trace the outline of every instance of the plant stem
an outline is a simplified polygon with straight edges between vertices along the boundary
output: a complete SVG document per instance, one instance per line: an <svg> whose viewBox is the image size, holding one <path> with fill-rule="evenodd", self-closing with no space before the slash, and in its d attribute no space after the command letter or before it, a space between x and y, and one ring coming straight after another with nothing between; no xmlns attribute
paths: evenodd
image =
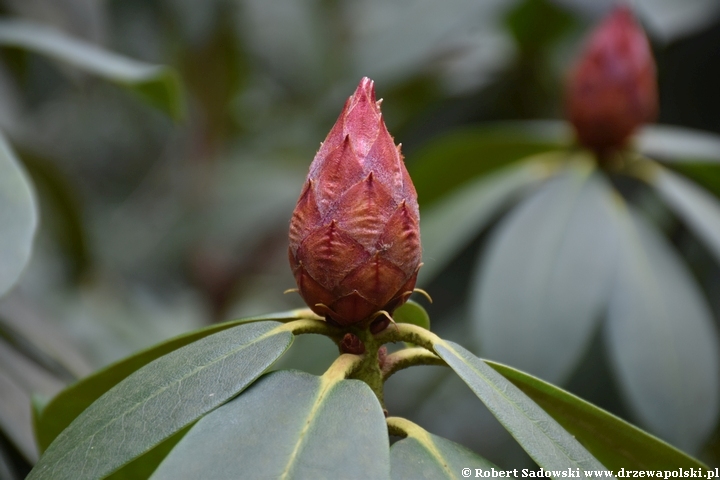
<svg viewBox="0 0 720 480"><path fill-rule="evenodd" d="M429 351L434 353L433 345L443 341L435 334L421 327L410 324L401 323L392 325L381 332L374 336L374 340L380 345L387 343L398 342L405 342L414 344L424 348Z"/></svg>
<svg viewBox="0 0 720 480"><path fill-rule="evenodd" d="M346 333L351 333L357 336L365 347L365 353L361 355L344 354L339 357L326 373L335 375L335 369L339 368L352 358L353 369L341 372L345 377L361 380L368 384L376 395L381 405L385 410L383 387L385 380L397 371L416 365L445 365L445 362L435 355L432 345L443 342L439 337L424 328L409 324L394 324L374 336L369 330L356 328L342 329L333 326L322 320L308 319L300 319L288 323L279 328L284 328L296 335L305 334L320 334L328 336L338 343ZM396 352L385 357L381 365L378 355L379 350L385 343L402 341L419 345L424 348L410 348Z"/></svg>
<svg viewBox="0 0 720 480"><path fill-rule="evenodd" d="M383 382L396 372L411 366L422 365L432 365L447 366L444 360L443 360L433 353L421 347L415 347L411 348L405 348L387 356L381 366L381 370L383 375Z"/></svg>
<svg viewBox="0 0 720 480"><path fill-rule="evenodd" d="M383 384L384 380L378 357L378 350L383 344L377 341L373 335L367 330L358 329L351 332L359 337L365 347L365 352L362 356L362 360L359 364L357 369L353 372L350 378L361 380L368 384L376 395L382 407L385 411Z"/></svg>
<svg viewBox="0 0 720 480"><path fill-rule="evenodd" d="M337 358L323 375L327 379L336 381L340 379L349 378L358 367L363 359L361 356L350 354L343 354Z"/></svg>
<svg viewBox="0 0 720 480"><path fill-rule="evenodd" d="M416 424L402 417L388 417L386 421L390 435L402 437L411 437L424 436L427 432Z"/></svg>
<svg viewBox="0 0 720 480"><path fill-rule="evenodd" d="M309 319L301 319L289 322L280 327L289 331L295 335L308 334L319 334L327 336L331 338L337 342L343 337L344 333L342 330L329 324L325 320Z"/></svg>

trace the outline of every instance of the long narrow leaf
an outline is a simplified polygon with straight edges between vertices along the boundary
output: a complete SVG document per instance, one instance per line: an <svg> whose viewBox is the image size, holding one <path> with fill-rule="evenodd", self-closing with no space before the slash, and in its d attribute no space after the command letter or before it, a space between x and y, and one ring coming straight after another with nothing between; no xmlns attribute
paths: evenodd
<svg viewBox="0 0 720 480"><path fill-rule="evenodd" d="M102 395L137 370L160 357L196 341L213 334L236 326L243 323L271 320L294 320L306 317L305 311L299 310L255 317L251 317L215 325L182 335L132 355L96 372L65 389L52 399L43 410L39 420L35 426L36 438L41 451L45 450L56 437L80 414Z"/></svg>
<svg viewBox="0 0 720 480"><path fill-rule="evenodd" d="M444 341L433 344L433 348L462 379L483 402L493 414L538 465L549 471L557 471L578 468L582 471L606 471L605 467L591 454L569 433L525 394L508 380L464 348L452 342Z"/></svg>
<svg viewBox="0 0 720 480"><path fill-rule="evenodd" d="M77 480L101 478L108 475L236 395L251 383L288 348L294 336L278 322L262 322L238 326L220 332L179 349L152 362L134 373L107 392L79 416L53 442L31 472L27 479Z"/></svg>
<svg viewBox="0 0 720 480"><path fill-rule="evenodd" d="M485 360L488 365L500 373L532 399L580 442L591 453L608 468L614 471L624 468L630 470L666 470L680 468L707 468L704 464L672 446L602 409L562 389L526 373L505 365Z"/></svg>
<svg viewBox="0 0 720 480"><path fill-rule="evenodd" d="M24 48L69 64L105 78L131 89L150 103L162 109L175 119L181 118L184 113L183 101L179 79L176 73L169 67L144 63L102 49L97 46L69 36L51 27L23 20L6 20L0 20L0 45Z"/></svg>
<svg viewBox="0 0 720 480"><path fill-rule="evenodd" d="M639 150L650 157L669 162L681 162L720 164L720 136L713 133L666 125L647 125L641 130L636 139L636 143Z"/></svg>

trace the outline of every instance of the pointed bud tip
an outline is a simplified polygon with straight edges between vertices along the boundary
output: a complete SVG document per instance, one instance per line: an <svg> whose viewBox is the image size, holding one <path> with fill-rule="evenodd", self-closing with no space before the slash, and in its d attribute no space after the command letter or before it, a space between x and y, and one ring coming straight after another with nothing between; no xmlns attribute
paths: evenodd
<svg viewBox="0 0 720 480"><path fill-rule="evenodd" d="M620 5L612 10L594 31L590 38L588 50L595 49L620 48L619 44L627 42L636 42L647 43L645 33L641 26L636 20L634 13L627 5Z"/></svg>
<svg viewBox="0 0 720 480"><path fill-rule="evenodd" d="M612 9L611 13L609 14L607 18L604 22L604 24L616 23L620 23L631 24L637 26L637 23L634 15L631 9L628 5L619 5Z"/></svg>
<svg viewBox="0 0 720 480"><path fill-rule="evenodd" d="M380 116L380 102L376 101L375 85L373 80L368 77L363 77L360 81L356 89L352 95L348 100L348 107L347 111L352 110L353 107L359 103L367 103L376 114Z"/></svg>
<svg viewBox="0 0 720 480"><path fill-rule="evenodd" d="M375 94L374 81L367 77L363 77L360 82L354 94L354 96L361 94L367 95L374 103L375 101Z"/></svg>

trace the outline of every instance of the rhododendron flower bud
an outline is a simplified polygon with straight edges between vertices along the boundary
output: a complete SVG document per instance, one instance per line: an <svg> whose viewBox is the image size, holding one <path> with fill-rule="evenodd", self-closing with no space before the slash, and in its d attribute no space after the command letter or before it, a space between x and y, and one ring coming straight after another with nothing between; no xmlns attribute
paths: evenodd
<svg viewBox="0 0 720 480"><path fill-rule="evenodd" d="M643 123L654 120L657 114L658 101L655 65L647 38L627 7L622 6L616 8L592 34L579 60L570 73L566 94L568 116L574 126L580 143L602 154L606 152L622 148L631 134Z"/></svg>
<svg viewBox="0 0 720 480"><path fill-rule="evenodd" d="M315 156L291 220L289 258L300 294L311 309L331 322L343 326L366 323L383 310L389 313L406 301L414 287L421 257L417 195L400 153L384 123L371 79L363 78L353 95L348 99L340 116Z"/></svg>

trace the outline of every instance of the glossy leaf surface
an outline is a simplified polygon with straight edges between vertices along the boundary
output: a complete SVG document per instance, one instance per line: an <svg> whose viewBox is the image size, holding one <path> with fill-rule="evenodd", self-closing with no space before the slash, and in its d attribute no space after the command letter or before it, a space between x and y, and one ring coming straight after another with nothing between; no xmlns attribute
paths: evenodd
<svg viewBox="0 0 720 480"><path fill-rule="evenodd" d="M226 329L245 323L269 320L293 320L306 317L306 310L300 310L247 318L214 325L192 332L177 337L121 360L83 379L67 388L54 397L45 408L36 426L37 441L42 451L46 449L50 444L70 423L96 400L113 387L137 370L151 362L169 353L203 338Z"/></svg>
<svg viewBox="0 0 720 480"><path fill-rule="evenodd" d="M389 478L389 447L386 423L381 406L368 386L357 380L336 380L293 371L279 371L267 375L238 397L200 420L179 443L152 476L153 480L188 478L234 479L244 475L255 478L294 479L339 478L348 479Z"/></svg>
<svg viewBox="0 0 720 480"><path fill-rule="evenodd" d="M143 63L102 49L97 46L72 37L51 27L27 21L15 20L1 20L0 25L0 45L24 48L69 64L105 78L131 89L145 100L168 113L172 118L179 119L185 113L179 80L175 72L168 67Z"/></svg>
<svg viewBox="0 0 720 480"><path fill-rule="evenodd" d="M444 341L436 343L433 347L439 356L456 372L538 465L548 470L561 470L569 468L584 470L605 470L602 464L594 457L568 432L526 395L509 381L467 350L452 342Z"/></svg>
<svg viewBox="0 0 720 480"><path fill-rule="evenodd" d="M390 452L390 459L391 479L424 479L431 480L445 478L449 480L454 480L458 478L464 468L471 468L473 477L477 469L487 471L496 466L484 458L465 447L456 443L428 432L413 423L410 428L406 429L408 436L392 445Z"/></svg>
<svg viewBox="0 0 720 480"><path fill-rule="evenodd" d="M591 453L608 468L615 471L624 468L633 470L689 468L707 468L702 463L672 446L608 412L562 389L526 373L505 365L486 360L487 364L500 373L526 394L571 434Z"/></svg>
<svg viewBox="0 0 720 480"><path fill-rule="evenodd" d="M31 255L33 240L38 222L38 216L35 196L27 178L10 146L0 133L0 224L3 228L0 232L0 296L4 295L15 283L23 270Z"/></svg>
<svg viewBox="0 0 720 480"><path fill-rule="evenodd" d="M583 354L605 306L614 274L617 255L617 234L613 219L612 191L600 174L591 170L588 164L569 168L562 174L550 180L515 208L498 227L484 255L477 266L472 298L473 331L485 357L501 361L556 383L566 379Z"/></svg>
<svg viewBox="0 0 720 480"><path fill-rule="evenodd" d="M234 396L252 382L287 349L294 336L278 322L261 322L237 327L217 333L186 346L160 358L140 369L111 389L81 414L53 442L30 474L28 479L91 479L107 476Z"/></svg>

